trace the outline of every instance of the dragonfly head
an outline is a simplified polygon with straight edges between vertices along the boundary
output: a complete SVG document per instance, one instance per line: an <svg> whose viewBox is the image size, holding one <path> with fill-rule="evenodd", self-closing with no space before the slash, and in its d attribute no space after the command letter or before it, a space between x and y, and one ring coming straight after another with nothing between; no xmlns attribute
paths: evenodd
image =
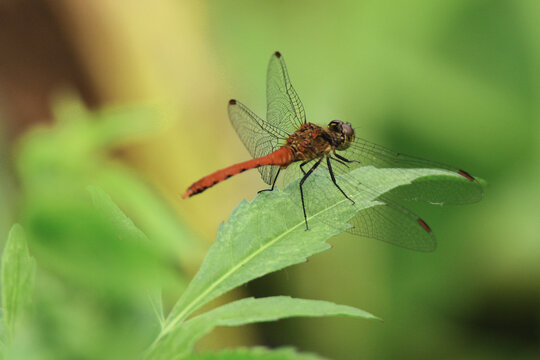
<svg viewBox="0 0 540 360"><path fill-rule="evenodd" d="M343 150L347 149L354 140L355 136L354 131L351 124L343 122L339 120L334 120L329 123L328 128L329 131L337 136L337 142L335 145L337 150Z"/></svg>

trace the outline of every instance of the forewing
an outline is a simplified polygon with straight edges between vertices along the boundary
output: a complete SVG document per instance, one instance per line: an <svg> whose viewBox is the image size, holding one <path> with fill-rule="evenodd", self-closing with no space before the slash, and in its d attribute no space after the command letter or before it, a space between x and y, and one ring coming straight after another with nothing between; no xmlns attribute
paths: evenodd
<svg viewBox="0 0 540 360"><path fill-rule="evenodd" d="M438 162L428 160L394 151L357 137L347 150L338 152L338 154L354 162L349 164L350 169L371 165L378 168L404 168L408 169L419 168L434 168L447 170L461 176L453 178L431 180L427 178L419 180L408 186L395 189L391 192L391 196L402 199L423 201L431 203L444 204L466 204L479 201L483 195L483 188L479 181L464 171L453 166Z"/></svg>
<svg viewBox="0 0 540 360"><path fill-rule="evenodd" d="M229 101L228 111L230 120L239 137L252 157L256 158L264 156L276 150L285 143L288 136L284 131L271 125L263 120L241 103L235 100ZM263 179L267 184L271 184L279 167L277 166L263 166L258 168Z"/></svg>
<svg viewBox="0 0 540 360"><path fill-rule="evenodd" d="M267 73L267 121L277 128L282 129L290 134L297 130L302 124L306 123L306 117L304 108L298 95L294 89L289 78L284 60L280 53L276 52L271 57Z"/></svg>

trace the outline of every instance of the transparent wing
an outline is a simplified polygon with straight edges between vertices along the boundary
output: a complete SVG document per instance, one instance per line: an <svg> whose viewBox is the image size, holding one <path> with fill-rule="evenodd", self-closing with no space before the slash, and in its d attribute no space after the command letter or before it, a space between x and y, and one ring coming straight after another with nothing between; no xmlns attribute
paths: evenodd
<svg viewBox="0 0 540 360"><path fill-rule="evenodd" d="M437 245L435 237L428 225L417 215L394 200L388 191L366 177L365 181L359 182L348 175L351 167L330 159L337 184L342 188L351 191L361 191L371 198L376 199L378 204L358 212L349 222L353 227L347 230L351 234L363 237L372 238L405 248L413 250L427 252L435 250Z"/></svg>
<svg viewBox="0 0 540 360"><path fill-rule="evenodd" d="M378 199L382 204L362 210L352 218L349 222L353 227L347 231L354 235L375 239L413 250L427 252L434 251L437 246L435 237L428 226L422 219L412 212L384 196L379 196Z"/></svg>
<svg viewBox="0 0 540 360"><path fill-rule="evenodd" d="M349 170L359 167L371 165L378 168L404 168L408 169L423 168L444 169L462 176L454 179L438 179L434 181L428 178L419 180L408 186L398 188L391 192L394 197L407 200L423 201L431 203L466 204L479 201L483 195L483 188L480 182L464 171L450 165L428 160L394 151L361 138L356 138L349 148L344 151L338 151L338 154L354 162L349 164Z"/></svg>
<svg viewBox="0 0 540 360"><path fill-rule="evenodd" d="M377 170L366 171L366 182L359 182L348 174L350 170L347 166L331 160L332 169L335 175L336 182L345 193L355 200L355 204L349 201L345 197L333 183L325 159L320 166L304 183L303 190L308 217L316 212L321 203L331 204L342 203L338 206L352 206L357 214L348 222L353 226L346 231L354 235L379 240L408 249L426 252L436 250L436 239L427 224L415 214L384 194L388 189L382 188L377 184L373 183L370 174ZM327 207L322 221L332 226L340 207ZM298 164L293 164L287 168L287 173L295 172L297 176L302 176ZM376 205L366 208L361 208L359 204L365 204L368 200ZM315 163L313 161L303 167L307 171ZM295 199L298 204L298 211L302 211L300 199Z"/></svg>
<svg viewBox="0 0 540 360"><path fill-rule="evenodd" d="M256 158L264 156L280 148L285 142L288 136L284 131L263 120L241 103L235 100L229 100L228 112L230 120L239 137L252 157ZM263 179L267 184L271 184L279 167L277 166L263 166L258 168Z"/></svg>
<svg viewBox="0 0 540 360"><path fill-rule="evenodd" d="M306 123L306 117L304 108L298 95L294 89L289 78L284 60L280 53L276 52L271 57L267 73L267 121L274 126L284 130L290 134L297 130L302 124Z"/></svg>

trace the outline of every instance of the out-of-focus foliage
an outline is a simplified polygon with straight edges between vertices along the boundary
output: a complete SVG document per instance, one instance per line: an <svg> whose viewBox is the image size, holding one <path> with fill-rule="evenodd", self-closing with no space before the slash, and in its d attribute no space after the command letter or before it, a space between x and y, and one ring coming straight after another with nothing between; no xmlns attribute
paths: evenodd
<svg viewBox="0 0 540 360"><path fill-rule="evenodd" d="M325 359L314 354L300 353L290 348L283 348L271 350L264 348L251 348L247 349L227 350L216 353L207 353L191 356L190 359L195 360L271 360L322 360Z"/></svg>
<svg viewBox="0 0 540 360"><path fill-rule="evenodd" d="M97 358L104 359L133 358L142 352L160 327L151 304L160 305L153 294L162 287L169 294L177 294L184 286L184 275L179 266L189 266L200 254L171 211L154 193L129 170L110 157L115 146L133 141L142 133L148 133L157 115L151 107L117 109L97 114L87 112L74 101L64 101L59 105L55 124L34 129L21 140L16 161L22 200L19 216L28 236L29 246L39 265L32 305L32 315L19 325L9 348L10 358L39 359ZM14 254L14 249L21 249L21 229L14 228L4 254L2 265L4 311L8 334L13 331L17 307L28 296L28 273L18 260L25 253ZM144 235L106 193L95 185L107 187L134 217L143 219L140 224L153 238Z"/></svg>
<svg viewBox="0 0 540 360"><path fill-rule="evenodd" d="M4 345L7 341L11 341L18 325L25 316L32 297L36 267L35 260L30 256L23 230L19 225L14 225L11 230L2 255L2 269L1 273L2 277L2 316L6 337L2 336L2 342Z"/></svg>
<svg viewBox="0 0 540 360"><path fill-rule="evenodd" d="M75 100L67 98L57 103L55 123L53 127L47 126L37 127L24 136L20 144L16 164L23 191L25 206L22 212L30 231L36 226L54 227L54 221L60 221L57 225L61 227L70 220L59 216L58 212L66 211L66 216L72 216L71 207L78 207L80 200L88 195L85 189L87 185L96 184L113 192L118 197L117 202L126 207L152 237L163 252L167 253L173 248L188 263L199 255L174 216L149 188L117 160L108 160L117 148L136 141L156 128L159 115L157 108L149 106L138 106L110 109L97 113L89 113ZM40 234L46 234L55 228L36 230ZM41 217L53 216L50 219Z"/></svg>

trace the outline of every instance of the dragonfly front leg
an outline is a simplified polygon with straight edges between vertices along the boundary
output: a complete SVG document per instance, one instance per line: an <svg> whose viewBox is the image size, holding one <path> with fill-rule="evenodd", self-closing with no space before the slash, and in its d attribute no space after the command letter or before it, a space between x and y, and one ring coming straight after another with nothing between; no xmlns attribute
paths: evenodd
<svg viewBox="0 0 540 360"><path fill-rule="evenodd" d="M352 163L356 162L360 164L361 164L361 162L357 160L350 160L338 154L334 151L334 156L336 156L336 158L344 162L348 163Z"/></svg>
<svg viewBox="0 0 540 360"><path fill-rule="evenodd" d="M328 157L333 160L334 160L343 165L347 167L347 168L351 168L350 167L347 162L345 162L337 158L335 158L331 156Z"/></svg>
<svg viewBox="0 0 540 360"><path fill-rule="evenodd" d="M322 157L307 171L309 172L305 173L299 184L303 211L305 221L306 229L307 230L309 230L306 212L302 186L305 181L313 172L319 165L321 163L323 158ZM303 171L302 166L303 165L304 165L308 162L303 162L300 166Z"/></svg>
<svg viewBox="0 0 540 360"><path fill-rule="evenodd" d="M331 179L334 184L345 197L352 202L353 206L355 204L354 200L351 199L341 188L337 183L334 174L331 164L330 159L330 157L327 157L327 164Z"/></svg>

